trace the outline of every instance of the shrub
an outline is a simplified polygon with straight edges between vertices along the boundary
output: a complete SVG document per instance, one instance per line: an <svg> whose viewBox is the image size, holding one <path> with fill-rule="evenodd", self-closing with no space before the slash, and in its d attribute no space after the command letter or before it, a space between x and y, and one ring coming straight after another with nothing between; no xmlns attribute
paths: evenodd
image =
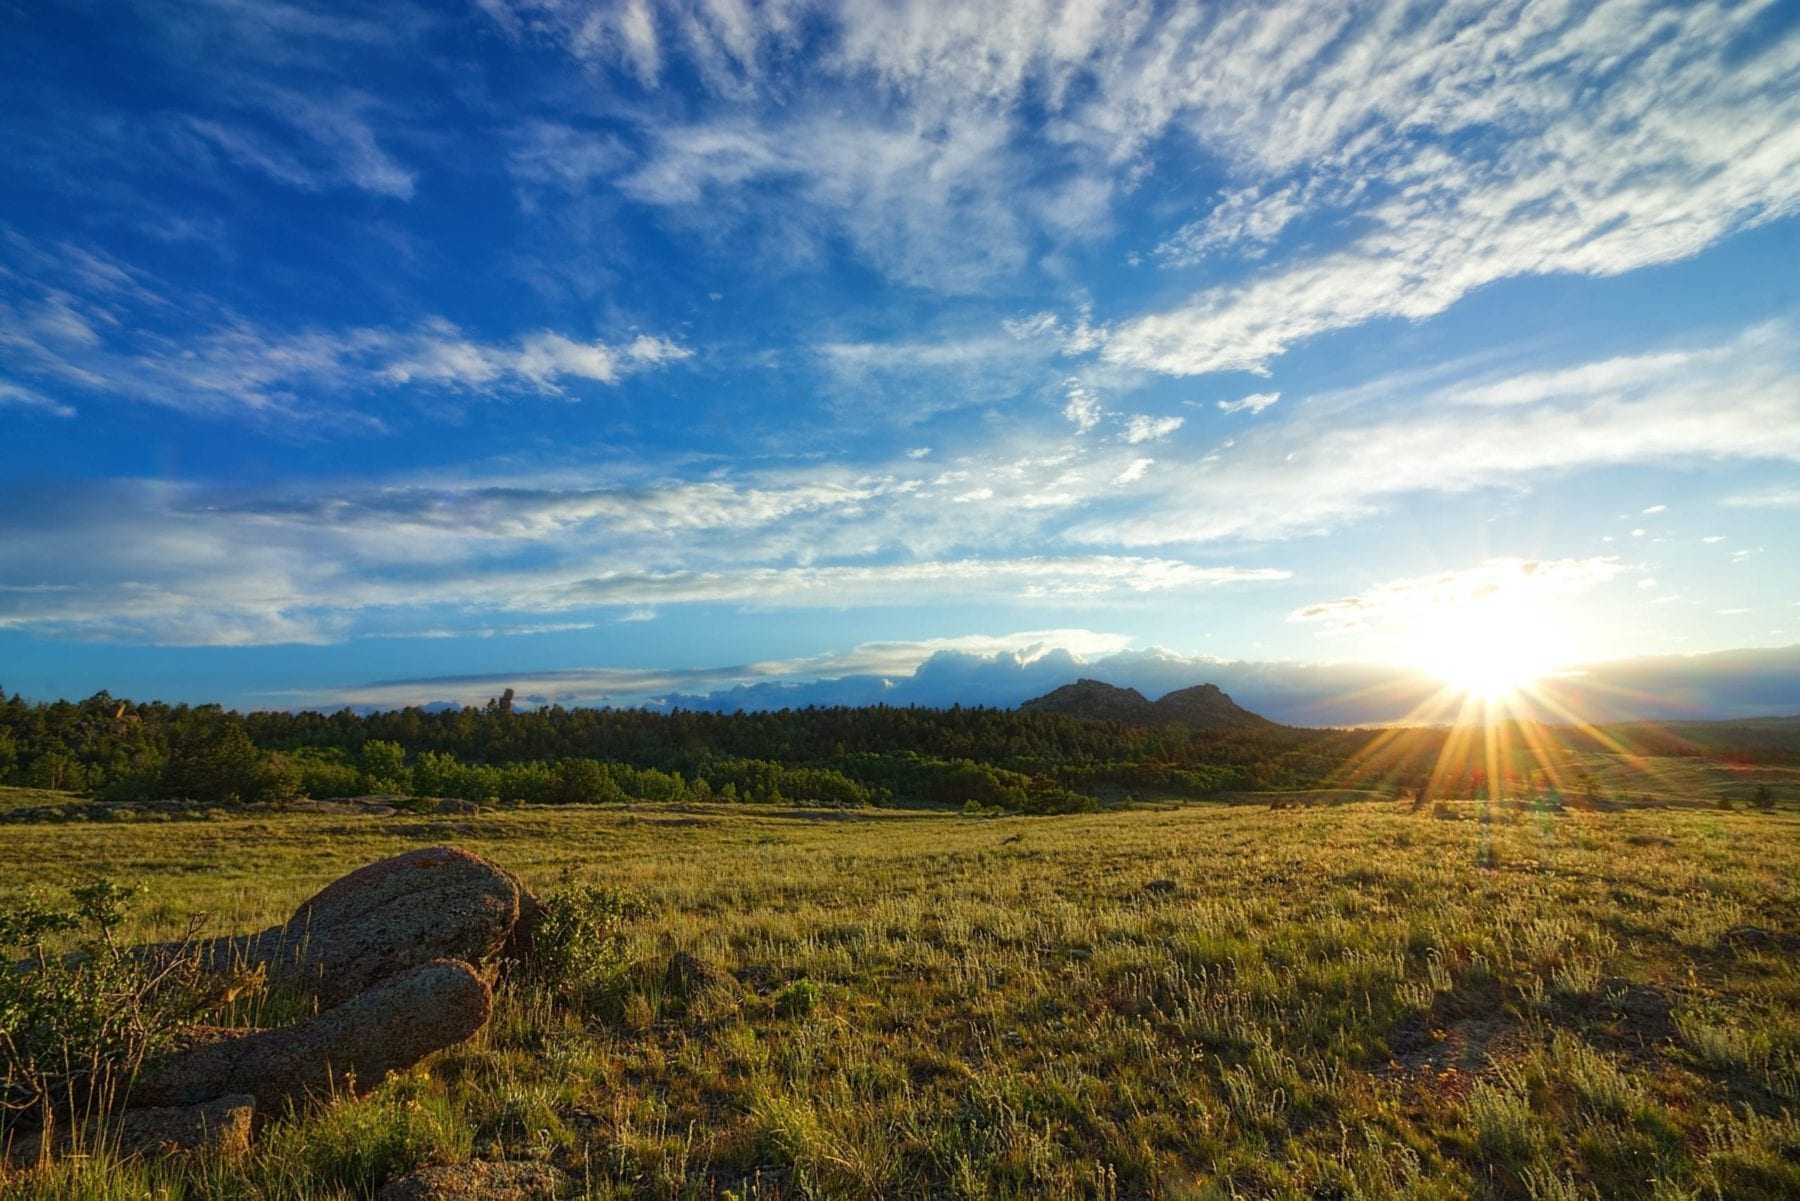
<svg viewBox="0 0 1800 1201"><path fill-rule="evenodd" d="M585 1008L622 979L625 965L622 926L642 910L635 900L621 891L575 882L571 874L565 874L556 890L542 900L542 914L532 932L529 956L515 966L518 980Z"/></svg>
<svg viewBox="0 0 1800 1201"><path fill-rule="evenodd" d="M821 987L809 978L803 977L792 981L775 996L775 1009L777 1016L784 1018L804 1017L813 1012L821 998Z"/></svg>
<svg viewBox="0 0 1800 1201"><path fill-rule="evenodd" d="M39 893L28 893L0 911L0 962L25 962L29 968L0 971L0 1127L26 1123L43 1128L45 1149L59 1129L66 1127L77 1146L88 1125L101 1125L125 1097L131 1081L146 1059L169 1045L196 1008L198 972L193 958L177 954L155 961L130 953L116 938L132 892L103 879L71 889L69 907L55 907Z"/></svg>

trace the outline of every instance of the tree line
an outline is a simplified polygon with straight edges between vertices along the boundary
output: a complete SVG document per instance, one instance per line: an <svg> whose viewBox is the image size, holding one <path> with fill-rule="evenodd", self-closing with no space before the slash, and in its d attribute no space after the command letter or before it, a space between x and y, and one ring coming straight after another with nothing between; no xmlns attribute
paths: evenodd
<svg viewBox="0 0 1800 1201"><path fill-rule="evenodd" d="M503 696L482 707L355 712L228 711L219 706L134 702L102 692L79 702L34 703L0 690L0 783L79 791L113 801L177 796L208 804L381 794L456 796L478 801L581 802L696 799L855 805L921 801L1047 812L1089 807L1097 792L1142 790L1199 797L1223 790L1308 787L1324 778L1341 757L1323 732L1278 727L1208 732L979 707L834 707L733 714L551 706L519 711Z"/></svg>
<svg viewBox="0 0 1800 1201"><path fill-rule="evenodd" d="M1026 812L1067 811L1129 796L1202 797L1227 792L1320 788L1373 788L1450 797L1529 792L1574 775L1572 757L1598 746L1722 758L1780 759L1793 753L1764 735L1734 741L1735 722L1680 733L1653 726L1549 727L1512 723L1484 736L1442 729L1316 730L1267 724L1219 729L1151 725L986 707L824 707L733 713L549 706L518 710L509 692L478 708L235 712L217 706L135 702L101 692L81 701L31 702L0 689L0 783L77 791L108 800L184 798L208 805L377 794L460 797L479 802L584 803L639 799L859 805L904 802L951 803Z"/></svg>

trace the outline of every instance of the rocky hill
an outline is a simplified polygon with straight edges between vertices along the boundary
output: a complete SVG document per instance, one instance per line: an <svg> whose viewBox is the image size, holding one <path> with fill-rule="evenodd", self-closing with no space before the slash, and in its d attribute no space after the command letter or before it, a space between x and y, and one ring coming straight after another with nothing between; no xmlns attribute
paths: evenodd
<svg viewBox="0 0 1800 1201"><path fill-rule="evenodd" d="M1135 689L1117 687L1100 681L1083 678L1072 684L1062 686L1043 696L1024 701L1019 707L1021 711L1049 713L1095 720L1112 720L1141 725L1156 723L1155 709L1151 702Z"/></svg>
<svg viewBox="0 0 1800 1201"><path fill-rule="evenodd" d="M1206 728L1239 728L1271 725L1267 719L1241 707L1215 685L1208 683L1168 693L1153 704L1157 723L1178 724Z"/></svg>
<svg viewBox="0 0 1800 1201"><path fill-rule="evenodd" d="M1094 720L1113 720L1140 725L1181 725L1197 728L1225 729L1273 725L1267 720L1235 704L1228 695L1211 683L1173 691L1152 703L1135 689L1118 687L1093 679L1083 679L1021 704L1021 711L1051 713Z"/></svg>

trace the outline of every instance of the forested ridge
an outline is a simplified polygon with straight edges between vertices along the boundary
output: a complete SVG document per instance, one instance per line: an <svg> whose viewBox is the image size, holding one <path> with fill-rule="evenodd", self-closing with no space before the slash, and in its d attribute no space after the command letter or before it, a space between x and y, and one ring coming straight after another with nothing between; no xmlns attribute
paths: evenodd
<svg viewBox="0 0 1800 1201"><path fill-rule="evenodd" d="M177 797L214 805L383 793L536 803L687 799L856 805L924 801L1032 812L1068 811L1133 796L1200 797L1226 792L1341 787L1419 789L1430 779L1434 793L1474 795L1491 769L1503 772L1509 785L1536 787L1551 759L1571 746L1616 745L1623 731L1656 752L1781 761L1793 757L1793 730L1732 737L1649 726L1595 731L1524 729L1504 741L1520 750L1491 763L1442 729L1316 731L1261 722L1223 728L1135 724L1052 713L979 707L834 707L731 714L603 708L514 708L510 693L479 708L354 712L227 711L219 706L133 702L101 692L83 701L36 703L0 691L0 783L81 791L109 801Z"/></svg>

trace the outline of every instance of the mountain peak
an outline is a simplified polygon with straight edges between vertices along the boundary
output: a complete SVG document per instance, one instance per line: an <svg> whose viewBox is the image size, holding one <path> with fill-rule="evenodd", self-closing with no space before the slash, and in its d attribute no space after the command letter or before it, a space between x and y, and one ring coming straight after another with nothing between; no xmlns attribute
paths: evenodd
<svg viewBox="0 0 1800 1201"><path fill-rule="evenodd" d="M1214 684L1206 683L1171 692L1153 703L1133 688L1121 688L1101 681L1084 678L1021 704L1020 711L1053 713L1090 720L1113 720L1142 725L1170 724L1201 728L1237 728L1268 723L1265 719L1240 707Z"/></svg>
<svg viewBox="0 0 1800 1201"><path fill-rule="evenodd" d="M1239 727L1267 724L1267 720L1239 706L1225 693L1211 682L1171 692L1161 698L1152 706L1157 722L1211 728Z"/></svg>
<svg viewBox="0 0 1800 1201"><path fill-rule="evenodd" d="M1019 707L1023 711L1052 713L1081 718L1099 720L1116 720L1134 724L1148 724L1154 720L1154 707L1141 693L1131 688L1121 688L1093 679L1083 678L1072 684L1062 686L1043 696L1026 701Z"/></svg>

